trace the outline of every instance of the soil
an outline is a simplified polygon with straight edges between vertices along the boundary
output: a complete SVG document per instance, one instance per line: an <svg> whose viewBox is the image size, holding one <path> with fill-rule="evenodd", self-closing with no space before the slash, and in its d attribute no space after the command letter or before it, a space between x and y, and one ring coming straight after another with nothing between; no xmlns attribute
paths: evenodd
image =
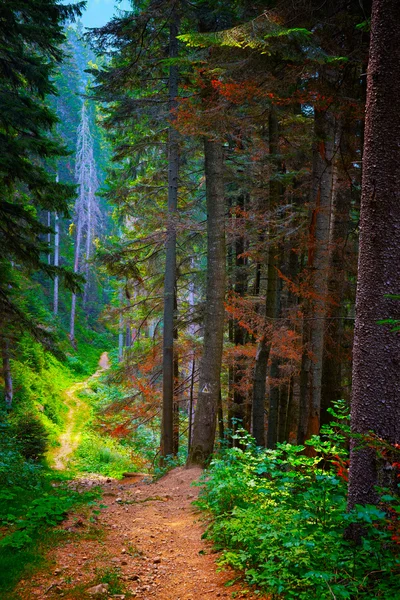
<svg viewBox="0 0 400 600"><path fill-rule="evenodd" d="M85 490L100 485L102 491L101 510L99 514L87 508L79 514L73 514L62 524L67 540L53 549L48 556L48 567L27 580L22 580L15 591L21 600L64 598L69 599L109 598L151 600L210 600L220 598L241 598L262 600L263 596L246 589L232 570L217 571L217 556L210 543L201 539L205 529L202 515L192 504L199 494L199 486L192 485L202 475L199 468L179 468L172 471L154 484L147 474L130 474L121 481L93 474L73 480L70 487ZM79 433L76 426L76 418L86 406L76 393L88 385L90 379L74 385L66 391L66 401L69 409L66 429L60 440L61 444L53 456L54 468L64 470L69 459L79 444ZM110 366L105 352L101 357L98 371L91 377L97 377ZM233 585L225 585L233 580Z"/></svg>
<svg viewBox="0 0 400 600"><path fill-rule="evenodd" d="M98 516L94 527L87 515L73 515L63 525L65 530L81 533L52 551L50 572L39 573L30 580L21 582L18 591L22 599L49 599L62 597L70 599L101 598L134 598L142 600L208 600L233 597L250 599L263 597L245 589L239 581L227 588L226 583L238 576L230 570L218 572L216 562L217 555L209 543L201 539L205 527L201 521L202 515L191 505L200 489L191 485L202 474L200 469L177 468L155 483L148 483L148 476L140 474L120 481L97 477L79 480L74 484L81 488L87 488L100 483L103 490L102 504L106 506ZM117 573L119 588L115 594L115 586L98 587L112 572ZM92 588L99 594L91 594Z"/></svg>

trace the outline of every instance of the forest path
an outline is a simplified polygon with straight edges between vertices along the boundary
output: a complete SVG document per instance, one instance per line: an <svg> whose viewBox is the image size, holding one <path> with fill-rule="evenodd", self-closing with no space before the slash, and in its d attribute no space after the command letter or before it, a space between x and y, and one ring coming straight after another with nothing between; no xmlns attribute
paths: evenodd
<svg viewBox="0 0 400 600"><path fill-rule="evenodd" d="M68 408L68 412L66 420L66 426L64 431L59 437L60 446L50 453L49 460L55 470L62 470L66 469L68 461L79 444L80 438L80 433L77 429L77 424L83 422L89 418L89 412L87 404L79 398L78 393L88 387L89 382L98 377L110 366L107 351L101 355L99 362L99 369L92 375L85 380L74 384L65 391L65 402Z"/></svg>
<svg viewBox="0 0 400 600"><path fill-rule="evenodd" d="M200 489L191 485L201 475L201 470L179 468L172 471L156 483L147 483L148 477L139 474L121 481L106 479L89 479L78 481L74 485L85 488L100 483L103 489L102 505L106 505L92 524L93 517L83 511L78 515L71 515L63 525L64 530L77 533L60 546L52 550L46 570L25 581L21 581L18 590L22 599L50 599L62 597L69 600L96 598L109 598L151 600L211 600L230 597L262 600L262 595L255 596L238 583L228 587L224 583L236 577L232 570L217 572L216 556L209 543L201 539L204 529L192 504Z"/></svg>

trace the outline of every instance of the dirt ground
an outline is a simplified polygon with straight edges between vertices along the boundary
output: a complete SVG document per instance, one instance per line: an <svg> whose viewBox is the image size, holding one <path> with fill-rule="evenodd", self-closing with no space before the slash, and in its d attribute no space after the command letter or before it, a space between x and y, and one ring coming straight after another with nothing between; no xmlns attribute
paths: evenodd
<svg viewBox="0 0 400 600"><path fill-rule="evenodd" d="M93 528L87 515L75 515L62 525L65 529L82 533L51 552L51 571L39 573L30 580L21 582L18 591L22 599L52 599L62 597L70 599L107 598L154 600L208 600L233 597L250 599L263 597L244 589L244 585L239 583L226 587L225 583L237 577L232 571L217 572L216 555L208 542L201 539L205 527L200 521L201 516L192 505L200 489L191 485L201 474L200 469L190 469L178 468L157 482L149 484L145 476L128 477L121 482L103 478L81 480L76 484L80 487L90 487L100 483L103 490L103 508ZM113 579L108 585L103 583L110 573L117 574L117 590ZM104 534L99 536L93 535L93 530Z"/></svg>

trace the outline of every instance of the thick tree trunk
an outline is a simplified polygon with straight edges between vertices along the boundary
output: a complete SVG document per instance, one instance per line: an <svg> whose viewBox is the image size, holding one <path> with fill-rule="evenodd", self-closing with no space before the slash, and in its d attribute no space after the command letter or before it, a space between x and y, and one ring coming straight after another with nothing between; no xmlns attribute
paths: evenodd
<svg viewBox="0 0 400 600"><path fill-rule="evenodd" d="M220 388L220 378L222 358L224 323L224 308L226 265L225 242L225 205L223 175L223 147L218 141L204 140L207 207L207 233L208 239L207 246L207 282L204 333L204 346L199 375L199 388L197 406L194 423L192 445L187 464L195 464L204 465L209 458L213 451L216 426L216 418Z"/></svg>
<svg viewBox="0 0 400 600"><path fill-rule="evenodd" d="M13 396L13 385L10 362L9 341L7 338L1 337L2 355L2 361L4 384L4 390L5 406L8 411L12 408Z"/></svg>
<svg viewBox="0 0 400 600"><path fill-rule="evenodd" d="M305 347L302 364L301 389L301 408L299 438L300 444L312 436L319 433L320 423L322 371L326 307L328 287L329 247L330 222L332 187L332 162L334 150L335 128L335 120L332 114L326 111L322 111L315 110L314 132L312 210L309 234L308 265L308 270L310 281L310 296L305 311L304 334L303 338Z"/></svg>
<svg viewBox="0 0 400 600"><path fill-rule="evenodd" d="M391 332L390 325L377 324L380 319L399 318L400 303L387 296L400 291L400 114L400 96L396 87L400 79L400 46L398 38L398 25L400 21L400 3L396 0L373 0L371 39L367 81L367 99L360 227L360 242L355 331L353 354L353 388L351 410L352 430L354 434L366 434L371 430L380 438L391 444L400 443L400 385L399 340L398 334ZM393 473L373 448L361 447L358 439L352 443L349 483L349 509L356 504L376 503L378 499L377 485L384 483L386 473Z"/></svg>
<svg viewBox="0 0 400 600"><path fill-rule="evenodd" d="M161 445L161 456L165 457L174 454L174 345L175 315L176 265L176 225L178 190L179 162L179 135L176 129L170 124L168 132L168 216L166 238L166 255L164 289L163 353L163 391ZM177 38L179 25L179 18L175 9L172 10L170 27L169 54L170 58L178 57L178 42ZM176 106L178 93L178 67L172 64L169 71L169 105L170 111L174 110ZM169 118L173 118L172 111Z"/></svg>

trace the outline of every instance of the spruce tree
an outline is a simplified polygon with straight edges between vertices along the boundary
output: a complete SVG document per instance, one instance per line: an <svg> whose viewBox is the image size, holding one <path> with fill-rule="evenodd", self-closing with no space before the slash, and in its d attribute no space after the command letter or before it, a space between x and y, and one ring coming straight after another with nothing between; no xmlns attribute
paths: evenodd
<svg viewBox="0 0 400 600"><path fill-rule="evenodd" d="M0 321L14 325L22 322L38 334L39 330L21 310L15 297L17 272L39 270L52 277L58 274L64 278L70 286L74 287L77 281L68 271L48 264L47 256L48 252L47 235L49 231L48 225L40 221L40 210L68 214L68 201L75 191L72 186L58 183L48 167L50 161L66 153L65 148L51 138L51 131L56 123L56 116L46 103L46 97L57 93L51 79L57 64L62 61L63 55L60 46L64 41L63 22L81 14L83 3L67 6L58 4L55 0L10 0L0 6L0 146L2 150L0 156Z"/></svg>

